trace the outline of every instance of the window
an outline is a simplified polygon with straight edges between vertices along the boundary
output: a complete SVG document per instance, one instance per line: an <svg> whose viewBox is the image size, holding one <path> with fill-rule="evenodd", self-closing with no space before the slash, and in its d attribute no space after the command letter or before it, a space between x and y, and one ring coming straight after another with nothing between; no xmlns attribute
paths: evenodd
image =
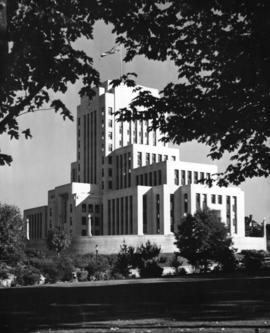
<svg viewBox="0 0 270 333"><path fill-rule="evenodd" d="M184 195L184 213L187 214L188 212L188 195L186 192Z"/></svg>
<svg viewBox="0 0 270 333"><path fill-rule="evenodd" d="M162 155L160 154L158 154L158 162L162 162Z"/></svg>
<svg viewBox="0 0 270 333"><path fill-rule="evenodd" d="M188 171L188 184L191 184L192 182L192 172L190 171Z"/></svg>
<svg viewBox="0 0 270 333"><path fill-rule="evenodd" d="M89 213L93 213L93 206L94 205L90 204L89 203L88 208Z"/></svg>
<svg viewBox="0 0 270 333"><path fill-rule="evenodd" d="M140 184L143 185L144 185L143 182L143 174L141 174L140 177Z"/></svg>
<svg viewBox="0 0 270 333"><path fill-rule="evenodd" d="M226 196L226 223L229 230L230 232L231 224L231 200L230 196Z"/></svg>
<svg viewBox="0 0 270 333"><path fill-rule="evenodd" d="M152 154L152 163L156 163L156 154Z"/></svg>
<svg viewBox="0 0 270 333"><path fill-rule="evenodd" d="M158 194L156 194L156 227L157 233L160 233L160 195Z"/></svg>
<svg viewBox="0 0 270 333"><path fill-rule="evenodd" d="M72 213L72 204L70 204L70 213Z"/></svg>
<svg viewBox="0 0 270 333"><path fill-rule="evenodd" d="M104 177L104 168L102 168L102 177Z"/></svg>
<svg viewBox="0 0 270 333"><path fill-rule="evenodd" d="M143 195L143 233L146 234L147 232L147 196L145 195Z"/></svg>
<svg viewBox="0 0 270 333"><path fill-rule="evenodd" d="M203 208L206 208L207 206L207 195L205 194L203 194L203 201L202 205L203 203Z"/></svg>
<svg viewBox="0 0 270 333"><path fill-rule="evenodd" d="M81 236L86 236L87 234L86 230L84 229L82 229L81 232Z"/></svg>
<svg viewBox="0 0 270 333"><path fill-rule="evenodd" d="M197 184L198 182L198 172L195 171L194 174L194 184Z"/></svg>
<svg viewBox="0 0 270 333"><path fill-rule="evenodd" d="M112 162L112 156L109 156L108 159L108 164L110 164L111 166Z"/></svg>
<svg viewBox="0 0 270 333"><path fill-rule="evenodd" d="M111 115L113 114L113 108L112 107L108 107L108 114Z"/></svg>
<svg viewBox="0 0 270 333"><path fill-rule="evenodd" d="M113 124L113 123L112 119L109 119L108 122L108 126L111 128Z"/></svg>
<svg viewBox="0 0 270 333"><path fill-rule="evenodd" d="M157 171L154 171L154 186L158 185L157 184Z"/></svg>
<svg viewBox="0 0 270 333"><path fill-rule="evenodd" d="M179 185L179 170L176 170L175 168L174 173L174 181L175 185Z"/></svg>
<svg viewBox="0 0 270 333"><path fill-rule="evenodd" d="M139 176L137 174L136 179L136 184L138 187L139 183Z"/></svg>
<svg viewBox="0 0 270 333"><path fill-rule="evenodd" d="M146 172L144 175L144 185L148 186L148 175Z"/></svg>
<svg viewBox="0 0 270 333"><path fill-rule="evenodd" d="M218 195L218 204L222 204L222 195Z"/></svg>
<svg viewBox="0 0 270 333"><path fill-rule="evenodd" d="M174 194L170 194L170 231L173 232L174 232Z"/></svg>
<svg viewBox="0 0 270 333"><path fill-rule="evenodd" d="M142 154L143 153L139 152L137 154L137 163L139 167L142 166Z"/></svg>
<svg viewBox="0 0 270 333"><path fill-rule="evenodd" d="M176 161L176 156L173 156L171 157L172 161Z"/></svg>
<svg viewBox="0 0 270 333"><path fill-rule="evenodd" d="M146 165L149 165L150 163L150 153L146 153Z"/></svg>
<svg viewBox="0 0 270 333"><path fill-rule="evenodd" d="M216 195L212 194L211 196L211 200L212 204L216 204Z"/></svg>
<svg viewBox="0 0 270 333"><path fill-rule="evenodd" d="M109 152L112 152L113 148L112 144L109 144L108 147Z"/></svg>
<svg viewBox="0 0 270 333"><path fill-rule="evenodd" d="M86 223L87 221L85 216L82 216L82 221L81 219L82 225L86 225Z"/></svg>
<svg viewBox="0 0 270 333"><path fill-rule="evenodd" d="M155 132L154 130L153 135L153 145L156 146L157 144L156 130Z"/></svg>
<svg viewBox="0 0 270 333"><path fill-rule="evenodd" d="M108 183L108 188L111 189L112 189L112 183L111 179Z"/></svg>
<svg viewBox="0 0 270 333"><path fill-rule="evenodd" d="M200 210L201 205L200 204L200 193L196 193L196 209L197 211Z"/></svg>
<svg viewBox="0 0 270 333"><path fill-rule="evenodd" d="M152 186L153 185L152 182L152 172L150 172L149 175L149 185Z"/></svg>
<svg viewBox="0 0 270 333"><path fill-rule="evenodd" d="M86 211L86 204L82 204L82 212L85 213Z"/></svg>
<svg viewBox="0 0 270 333"><path fill-rule="evenodd" d="M185 170L182 170L181 173L181 185L185 185L186 183L186 174Z"/></svg>
<svg viewBox="0 0 270 333"><path fill-rule="evenodd" d="M95 206L95 211L96 213L100 213L100 207L97 203Z"/></svg>
<svg viewBox="0 0 270 333"><path fill-rule="evenodd" d="M167 161L168 159L168 155L164 155L164 161Z"/></svg>
<svg viewBox="0 0 270 333"><path fill-rule="evenodd" d="M162 183L162 174L161 170L158 170L158 184L161 185Z"/></svg>
<svg viewBox="0 0 270 333"><path fill-rule="evenodd" d="M113 136L112 132L109 131L108 133L108 137L111 141L113 137Z"/></svg>
<svg viewBox="0 0 270 333"><path fill-rule="evenodd" d="M80 126L80 118L78 118L78 126Z"/></svg>
<svg viewBox="0 0 270 333"><path fill-rule="evenodd" d="M111 177L112 177L112 168L109 168L108 171L108 176Z"/></svg>
<svg viewBox="0 0 270 333"><path fill-rule="evenodd" d="M206 173L206 178L209 179L210 179L210 173Z"/></svg>
<svg viewBox="0 0 270 333"><path fill-rule="evenodd" d="M232 207L233 217L233 221L234 233L237 233L237 198L238 197L234 196L232 198Z"/></svg>
<svg viewBox="0 0 270 333"><path fill-rule="evenodd" d="M204 173L202 172L200 172L200 180L204 179Z"/></svg>
<svg viewBox="0 0 270 333"><path fill-rule="evenodd" d="M99 226L100 222L100 221L99 217L95 217L95 226Z"/></svg>

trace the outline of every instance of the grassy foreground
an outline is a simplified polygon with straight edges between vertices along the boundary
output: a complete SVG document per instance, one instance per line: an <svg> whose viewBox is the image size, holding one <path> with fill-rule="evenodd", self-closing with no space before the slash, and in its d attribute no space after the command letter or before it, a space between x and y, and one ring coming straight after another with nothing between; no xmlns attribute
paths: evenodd
<svg viewBox="0 0 270 333"><path fill-rule="evenodd" d="M198 332L255 332L257 326L261 332L270 331L270 277L220 278L198 278L194 279L187 277L186 278L156 279L106 282L102 283L60 284L38 287L24 287L8 289L0 289L0 332L110 332Z"/></svg>

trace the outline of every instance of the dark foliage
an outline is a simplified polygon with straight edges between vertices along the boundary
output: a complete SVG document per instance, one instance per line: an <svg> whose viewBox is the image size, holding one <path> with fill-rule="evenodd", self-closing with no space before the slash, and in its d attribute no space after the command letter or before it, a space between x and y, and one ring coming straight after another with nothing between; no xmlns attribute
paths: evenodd
<svg viewBox="0 0 270 333"><path fill-rule="evenodd" d="M41 273L37 268L30 265L26 265L28 266L19 266L15 269L15 273L16 277L15 282L16 285L22 285L22 286L38 284L40 280L41 274Z"/></svg>
<svg viewBox="0 0 270 333"><path fill-rule="evenodd" d="M15 264L19 261L23 260L24 256L25 239L24 232L24 226L22 218L19 210L17 207L0 203L0 260L1 260L9 264Z"/></svg>
<svg viewBox="0 0 270 333"><path fill-rule="evenodd" d="M178 227L178 231L175 235L176 239L175 243L179 250L181 256L189 260L190 263L199 269L201 267L206 272L211 262L217 262L224 266L224 268L228 265L228 261L232 261L234 251L231 248L232 242L230 237L228 237L228 232L224 224L219 221L215 213L207 208L202 211L197 211L193 216L189 214L183 219Z"/></svg>
<svg viewBox="0 0 270 333"><path fill-rule="evenodd" d="M264 223L259 223L254 220L253 221L252 215L248 217L245 217L245 236L248 237L263 237L264 235Z"/></svg>
<svg viewBox="0 0 270 333"><path fill-rule="evenodd" d="M69 234L64 230L59 227L56 227L56 228L49 230L47 236L47 245L48 249L56 252L58 256L61 252L69 247L71 243L71 238Z"/></svg>
<svg viewBox="0 0 270 333"><path fill-rule="evenodd" d="M135 267L139 269L140 275L142 278L159 277L162 275L163 269L159 264L159 260L160 248L154 242L153 244L149 241L147 241L145 245L143 244L139 247L136 249L136 253L134 254L133 267Z"/></svg>
<svg viewBox="0 0 270 333"><path fill-rule="evenodd" d="M269 100L270 47L268 46L270 5L268 0L205 0L167 0L131 1L123 0L59 1L47 0L35 2L28 0L8 1L8 11L7 24L2 24L0 37L2 65L0 92L0 135L6 132L12 138L18 138L22 132L27 138L31 136L29 129L20 131L17 119L21 114L49 106L62 113L63 117L71 117L71 113L60 100L49 100L49 90L66 93L68 83L74 83L81 78L83 84L80 94L92 96L91 86L99 84L99 74L93 67L93 59L83 51L74 48L74 42L81 37L93 39L93 25L98 20L113 24L113 31L117 36L116 43L124 45L126 52L125 61L130 61L137 55L143 55L149 59L163 61L168 60L172 61L178 74L178 81L167 85L163 89L161 98L156 98L144 91L132 104L129 109L121 112L123 119L151 119L153 128L159 128L164 135L164 139L179 143L196 140L209 146L211 159L219 159L227 152L231 153L231 161L224 173L219 175L219 185L226 185L231 182L237 184L250 177L270 175L269 157L270 149L267 143L270 135ZM0 164L11 163L12 159L10 155L1 152ZM122 80L132 87L133 82L126 73ZM136 112L138 107L146 106L147 112ZM7 41L12 46L8 55Z"/></svg>
<svg viewBox="0 0 270 333"><path fill-rule="evenodd" d="M93 280L106 280L111 278L112 274L112 267L110 261L107 256L99 255L89 255L88 259L89 257L88 263L85 269L88 273L88 279Z"/></svg>
<svg viewBox="0 0 270 333"><path fill-rule="evenodd" d="M248 250L244 250L240 252L242 253L243 257L242 261L244 265L244 269L249 273L257 273L263 266L264 259L265 257L265 253L264 251Z"/></svg>
<svg viewBox="0 0 270 333"><path fill-rule="evenodd" d="M269 140L270 135L269 98L270 49L268 41L270 26L268 18L270 14L270 3L266 0L228 0L216 1L180 0L178 1L166 1L166 5L160 6L157 1L150 1L138 7L129 17L132 30L127 28L125 18L116 25L116 31L122 34L118 38L127 48L126 60L131 60L136 54L141 54L150 59L163 61L168 58L173 62L178 73L178 82L170 83L163 89L161 98L155 98L148 92L142 91L140 96L134 100L130 107L122 111L123 119L153 119L153 128L159 128L164 135L164 139L179 143L196 140L209 146L211 159L219 159L229 151L231 161L224 173L219 175L219 185L226 185L230 182L238 184L250 177L270 175L269 159L270 155ZM147 112L138 112L137 107L146 107Z"/></svg>
<svg viewBox="0 0 270 333"><path fill-rule="evenodd" d="M114 265L113 271L116 273L120 274L125 277L128 277L130 272L130 268L134 266L134 255L135 251L134 247L130 246L129 245L128 247L126 243L123 243L120 248L120 252L118 253L117 258Z"/></svg>

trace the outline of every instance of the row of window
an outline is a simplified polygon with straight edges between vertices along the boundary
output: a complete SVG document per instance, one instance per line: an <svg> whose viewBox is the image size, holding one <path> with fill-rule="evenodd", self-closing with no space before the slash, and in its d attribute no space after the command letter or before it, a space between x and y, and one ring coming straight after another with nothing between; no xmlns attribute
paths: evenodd
<svg viewBox="0 0 270 333"><path fill-rule="evenodd" d="M181 185L185 185L194 183L195 184L196 184L200 181L198 180L208 179L211 177L210 173L199 172L197 171L192 172L192 171L181 170L175 169L174 172L174 184L176 185L180 185L180 174L181 176Z"/></svg>
<svg viewBox="0 0 270 333"><path fill-rule="evenodd" d="M129 152L118 156L117 154L116 159L116 189L120 189L130 187L131 185L131 166L132 168L131 161L131 153Z"/></svg>
<svg viewBox="0 0 270 333"><path fill-rule="evenodd" d="M108 234L110 235L133 234L134 230L133 229L133 205L132 196L128 196L124 197L108 200Z"/></svg>
<svg viewBox="0 0 270 333"><path fill-rule="evenodd" d="M94 213L98 214L100 213L102 209L101 205L97 204L93 205L95 204L88 204L88 213ZM86 213L87 211L87 206L86 204L82 204L82 213ZM72 210L72 204L71 206L71 212Z"/></svg>
<svg viewBox="0 0 270 333"><path fill-rule="evenodd" d="M42 213L36 213L38 214L34 214L27 216L27 218L29 222L29 238L32 239L41 239L42 237L42 221L43 223L42 217ZM46 229L45 232L46 234Z"/></svg>
<svg viewBox="0 0 270 333"><path fill-rule="evenodd" d="M151 186L157 186L162 184L162 171L160 170L155 170L155 171L147 173L142 174L140 175L136 175L136 185Z"/></svg>
<svg viewBox="0 0 270 333"><path fill-rule="evenodd" d="M169 156L167 155L158 154L152 153L153 154L147 153L145 155L145 163L144 165L148 165L152 164L157 163L168 160L169 158ZM140 167L143 165L142 155L142 152L137 152L137 166ZM172 156L170 157L172 161L176 161L176 156Z"/></svg>

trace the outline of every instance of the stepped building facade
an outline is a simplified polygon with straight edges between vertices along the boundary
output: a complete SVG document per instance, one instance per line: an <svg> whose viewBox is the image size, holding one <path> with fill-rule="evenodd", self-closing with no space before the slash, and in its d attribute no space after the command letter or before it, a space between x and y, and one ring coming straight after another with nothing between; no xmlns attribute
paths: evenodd
<svg viewBox="0 0 270 333"><path fill-rule="evenodd" d="M101 253L117 253L122 242L136 246L148 240L158 243L164 252L174 252L174 234L182 218L189 213L194 214L196 210L208 207L215 211L220 220L226 224L234 242L234 247L240 249L265 249L266 243L265 238L245 238L244 221L244 192L238 188L213 186L210 188L200 183L199 179L204 179L218 172L216 165L193 163L181 161L178 147L172 148L160 141L160 132L147 130L150 124L145 121L125 122L117 121L116 111L127 106L136 95L133 89L122 85L112 88L109 80L96 89L96 95L91 101L83 96L77 110L77 159L71 166L70 183L48 190L48 205L25 210L24 215L28 223L30 243L39 245L45 239L49 229L60 227L72 236L74 249L79 252L91 252L98 248ZM158 90L142 87L157 96Z"/></svg>

